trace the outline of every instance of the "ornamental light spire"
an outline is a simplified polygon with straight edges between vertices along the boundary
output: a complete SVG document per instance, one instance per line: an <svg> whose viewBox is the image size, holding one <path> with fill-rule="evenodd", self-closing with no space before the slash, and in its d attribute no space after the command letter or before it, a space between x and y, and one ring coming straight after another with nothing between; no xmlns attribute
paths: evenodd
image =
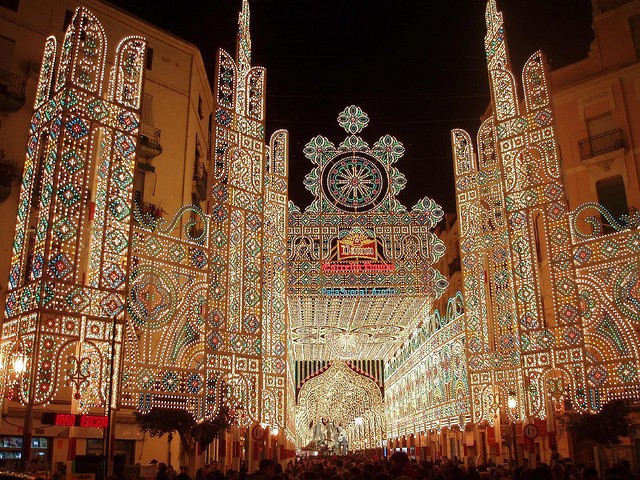
<svg viewBox="0 0 640 480"><path fill-rule="evenodd" d="M495 0L488 0L485 13L487 33L484 40L486 57L489 70L497 68L502 69L508 69L510 64L509 55L506 42L503 16L502 12L498 10L497 5Z"/></svg>
<svg viewBox="0 0 640 480"><path fill-rule="evenodd" d="M250 26L250 17L249 4L248 0L243 0L238 22L237 52L237 64L240 71L245 71L249 69L251 65L251 49Z"/></svg>

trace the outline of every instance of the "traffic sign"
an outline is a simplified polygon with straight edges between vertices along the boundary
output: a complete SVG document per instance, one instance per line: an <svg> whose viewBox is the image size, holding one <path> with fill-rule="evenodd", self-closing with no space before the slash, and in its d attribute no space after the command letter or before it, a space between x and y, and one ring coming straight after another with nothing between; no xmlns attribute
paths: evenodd
<svg viewBox="0 0 640 480"><path fill-rule="evenodd" d="M523 432L524 436L530 439L535 439L538 435L538 428L535 424L529 423L531 424L524 425L523 428Z"/></svg>
<svg viewBox="0 0 640 480"><path fill-rule="evenodd" d="M256 441L260 441L264 439L265 433L265 429L259 424L258 424L253 427L251 434L252 434L252 438Z"/></svg>

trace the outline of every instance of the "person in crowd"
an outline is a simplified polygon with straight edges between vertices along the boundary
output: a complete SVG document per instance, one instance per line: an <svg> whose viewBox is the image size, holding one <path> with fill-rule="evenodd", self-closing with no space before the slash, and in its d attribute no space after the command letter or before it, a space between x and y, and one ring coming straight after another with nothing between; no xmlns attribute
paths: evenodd
<svg viewBox="0 0 640 480"><path fill-rule="evenodd" d="M262 459L259 464L259 469L251 476L251 480L270 480L274 474L275 466L276 465L274 461L269 459Z"/></svg>
<svg viewBox="0 0 640 480"><path fill-rule="evenodd" d="M179 467L179 473L176 475L175 480L192 480L192 479L188 472L188 467L184 465L183 465Z"/></svg>
<svg viewBox="0 0 640 480"><path fill-rule="evenodd" d="M168 467L164 462L163 464L162 462L158 464L158 470L156 476L156 480L170 480L168 471Z"/></svg>

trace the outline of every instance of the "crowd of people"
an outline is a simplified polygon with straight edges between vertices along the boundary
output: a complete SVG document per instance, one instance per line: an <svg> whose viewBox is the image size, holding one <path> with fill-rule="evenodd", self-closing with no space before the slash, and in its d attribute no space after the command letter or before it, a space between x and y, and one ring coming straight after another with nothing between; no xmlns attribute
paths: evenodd
<svg viewBox="0 0 640 480"><path fill-rule="evenodd" d="M416 461L403 452L396 452L389 459L383 458L359 456L333 456L300 458L288 462L285 467L269 459L262 460L257 471L250 473L244 466L238 470L228 470L222 473L216 461L196 471L195 480L636 480L635 476L630 472L629 463L623 461L606 470L602 479L595 467L579 464L575 465L570 459L555 458L551 464L541 463L531 467L525 459L519 464L499 464L489 461L485 464L464 463L457 458L449 459L445 458L435 461ZM187 471L183 470L178 474L168 475L166 466L158 474L156 480L192 480Z"/></svg>

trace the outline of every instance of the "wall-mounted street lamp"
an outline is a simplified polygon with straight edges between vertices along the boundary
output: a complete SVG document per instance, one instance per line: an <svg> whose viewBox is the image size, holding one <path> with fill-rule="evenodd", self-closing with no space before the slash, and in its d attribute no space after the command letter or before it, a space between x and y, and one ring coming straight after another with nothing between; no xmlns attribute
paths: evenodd
<svg viewBox="0 0 640 480"><path fill-rule="evenodd" d="M27 472L30 459L31 459L33 407L35 387L35 368L31 364L29 389L28 393L23 426L23 439L19 464L19 472ZM15 373L21 378L27 371L27 356L23 353L17 353L13 358L13 368Z"/></svg>
<svg viewBox="0 0 640 480"><path fill-rule="evenodd" d="M15 354L13 360L13 368L15 373L19 375L23 374L26 370L26 362L23 354Z"/></svg>
<svg viewBox="0 0 640 480"><path fill-rule="evenodd" d="M515 415L515 410L517 406L517 399L515 391L510 390L508 393L507 405L513 415L509 416L511 425L511 432L513 452L513 457L515 462L518 463L517 443L515 422L513 419Z"/></svg>

